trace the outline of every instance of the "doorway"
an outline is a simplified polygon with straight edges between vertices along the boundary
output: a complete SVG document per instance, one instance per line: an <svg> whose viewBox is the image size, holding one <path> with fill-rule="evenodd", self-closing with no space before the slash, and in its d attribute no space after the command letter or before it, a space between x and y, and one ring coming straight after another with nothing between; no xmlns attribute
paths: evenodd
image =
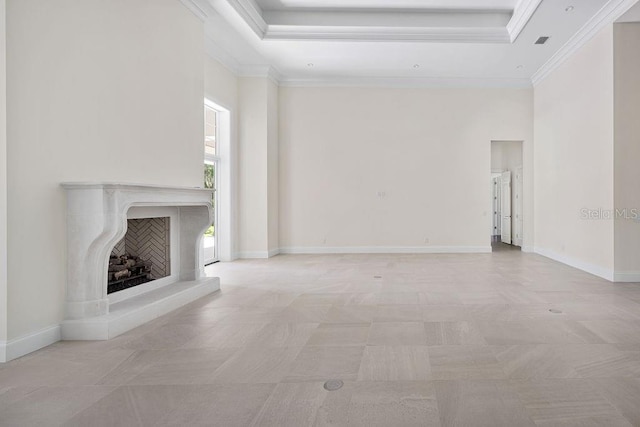
<svg viewBox="0 0 640 427"><path fill-rule="evenodd" d="M205 265L219 261L218 238L218 234L216 230L218 227L218 212L219 200L217 186L219 180L220 162L218 142L220 138L219 125L220 118L219 113L210 103L205 102L204 109L205 136L204 147L204 188L213 189L212 199L212 203L214 214L214 221L206 231L203 240Z"/></svg>
<svg viewBox="0 0 640 427"><path fill-rule="evenodd" d="M523 141L491 141L491 148L491 234L492 250L506 249L508 245L513 248L521 248L523 243Z"/></svg>
<svg viewBox="0 0 640 427"><path fill-rule="evenodd" d="M234 247L236 234L234 218L236 210L235 190L237 181L235 163L237 148L233 142L236 134L234 130L236 121L234 107L209 98L204 98L203 111L204 117L204 186L214 190L214 197L212 201L215 219L212 225L203 238L202 250L205 263L209 264L219 261L225 262L234 260L235 251Z"/></svg>

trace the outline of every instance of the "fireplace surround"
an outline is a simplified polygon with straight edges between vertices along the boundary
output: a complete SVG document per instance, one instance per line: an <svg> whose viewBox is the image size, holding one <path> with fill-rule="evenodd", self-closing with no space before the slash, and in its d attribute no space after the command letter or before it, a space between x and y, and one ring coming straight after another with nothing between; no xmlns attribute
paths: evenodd
<svg viewBox="0 0 640 427"><path fill-rule="evenodd" d="M158 186L116 183L62 183L67 195L67 277L65 319L62 324L62 338L66 340L107 340L219 289L219 278L205 277L202 244L203 234L213 220L213 212L211 204L211 190L195 188ZM169 217L171 221L171 275L118 293L108 294L109 260L114 248L125 236L129 218Z"/></svg>

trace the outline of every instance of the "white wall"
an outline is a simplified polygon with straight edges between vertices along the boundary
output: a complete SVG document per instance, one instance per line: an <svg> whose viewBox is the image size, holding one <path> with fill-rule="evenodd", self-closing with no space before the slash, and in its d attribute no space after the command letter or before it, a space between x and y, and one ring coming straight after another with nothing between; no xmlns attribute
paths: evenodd
<svg viewBox="0 0 640 427"><path fill-rule="evenodd" d="M205 55L204 66L204 79L205 97L230 110L237 110L238 106L238 77L230 70L226 68L219 62Z"/></svg>
<svg viewBox="0 0 640 427"><path fill-rule="evenodd" d="M7 7L8 147L9 340L58 324L62 320L65 285L66 246L65 199L59 184L64 181L117 181L202 187L203 141L203 24L177 0L58 0L9 0Z"/></svg>
<svg viewBox="0 0 640 427"><path fill-rule="evenodd" d="M228 110L228 118L226 113L220 115L220 120L227 120L229 123L221 123L220 133L229 133L222 136L217 148L221 157L221 176L218 184L219 210L218 224L216 224L216 232L218 236L218 253L221 261L232 261L237 251L238 224L236 219L237 215L237 195L238 143L237 135L238 95L238 80L235 74L216 61L205 55L204 79L205 85L205 98ZM224 143L224 138L228 138L228 144ZM224 128L228 125L229 129Z"/></svg>
<svg viewBox="0 0 640 427"><path fill-rule="evenodd" d="M268 195L267 130L267 86L265 78L241 77L239 81L239 120L238 124L239 140L239 201L238 205L239 237L239 256L244 257L266 257L268 250Z"/></svg>
<svg viewBox="0 0 640 427"><path fill-rule="evenodd" d="M6 115L6 4L6 0L0 0L0 362L4 359L4 352L2 342L7 340L7 230L7 178Z"/></svg>
<svg viewBox="0 0 640 427"><path fill-rule="evenodd" d="M518 166L523 166L523 157L522 142L516 141L493 141L491 145L492 148L491 153L492 157L491 162L491 170L496 173L506 171L508 170L514 172Z"/></svg>
<svg viewBox="0 0 640 427"><path fill-rule="evenodd" d="M266 258L277 253L278 242L278 88L268 77L239 77L238 84L239 120L238 124L239 142L239 204L238 208L239 236L239 257L244 258Z"/></svg>
<svg viewBox="0 0 640 427"><path fill-rule="evenodd" d="M625 281L640 281L640 221L631 219L631 216L640 214L640 193L638 189L640 185L640 121L638 117L640 110L640 56L638 52L640 48L640 23L614 24L614 62L615 84L614 108L615 112L615 174L614 178L615 190L615 207L622 214L615 219L615 235L614 242L616 280ZM625 218L624 209L627 209L627 218Z"/></svg>
<svg viewBox="0 0 640 427"><path fill-rule="evenodd" d="M267 123L268 151L267 155L268 169L268 249L271 256L279 251L279 120L278 99L279 87L268 79L267 86Z"/></svg>
<svg viewBox="0 0 640 427"><path fill-rule="evenodd" d="M613 210L613 35L612 26L604 29L534 89L535 163L535 241L536 251L610 279L614 268L613 252L613 220L581 220L581 208Z"/></svg>
<svg viewBox="0 0 640 427"><path fill-rule="evenodd" d="M369 88L301 88L283 87L280 91L280 245L286 252L383 251L490 251L490 237L487 231L491 222L489 193L492 140L523 140L529 149L532 141L532 91L528 89L391 89ZM533 160L525 147L525 165ZM533 182L529 175L527 185Z"/></svg>

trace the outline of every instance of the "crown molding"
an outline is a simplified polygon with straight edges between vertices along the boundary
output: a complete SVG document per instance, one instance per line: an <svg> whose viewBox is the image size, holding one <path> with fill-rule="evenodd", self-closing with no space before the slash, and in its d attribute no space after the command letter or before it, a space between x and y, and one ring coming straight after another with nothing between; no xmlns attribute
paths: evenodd
<svg viewBox="0 0 640 427"><path fill-rule="evenodd" d="M389 27L331 26L269 25L262 38L268 40L329 40L360 41L425 41L463 43L508 43L510 39L507 30L499 27L489 28L449 28L427 27Z"/></svg>
<svg viewBox="0 0 640 427"><path fill-rule="evenodd" d="M381 88L531 88L531 82L528 78L516 79L469 78L455 78L435 77L413 78L403 77L381 78L358 78L352 77L318 78L290 78L284 77L280 79L280 87L357 87L366 88L370 87Z"/></svg>
<svg viewBox="0 0 640 427"><path fill-rule="evenodd" d="M267 78L277 85L284 87L368 87L391 88L531 88L531 82L528 78L513 79L427 77L422 78L408 77L386 77L382 78L368 77L342 77L320 78L301 78L284 76L278 69L272 66L260 64L250 65L240 65L230 54L219 48L212 40L206 39L205 45L208 56L217 61L238 77L253 78Z"/></svg>
<svg viewBox="0 0 640 427"><path fill-rule="evenodd" d="M263 17L261 7L253 0L226 0L240 16L258 36L261 39L263 39L268 29L268 25Z"/></svg>
<svg viewBox="0 0 640 427"><path fill-rule="evenodd" d="M532 17L543 0L520 0L515 7L513 15L506 28L509 34L511 43L515 42L515 41Z"/></svg>
<svg viewBox="0 0 640 427"><path fill-rule="evenodd" d="M248 65L240 64L232 55L222 48L210 38L206 36L205 41L205 49L207 56L221 64L237 77L244 77L267 78L271 80L274 84L279 85L282 78L281 73L274 67L270 65L258 64Z"/></svg>
<svg viewBox="0 0 640 427"><path fill-rule="evenodd" d="M205 0L180 0L180 3L186 7L189 10L199 19L203 22L207 20L210 15L212 9L210 4Z"/></svg>
<svg viewBox="0 0 640 427"><path fill-rule="evenodd" d="M639 0L611 0L595 15L536 72L532 77L532 82L535 87L540 83L597 34L603 28L611 24L621 16Z"/></svg>
<svg viewBox="0 0 640 427"><path fill-rule="evenodd" d="M242 65L238 68L237 77L254 78L266 78L272 81L275 85L280 85L282 76L278 70L272 66L268 65Z"/></svg>
<svg viewBox="0 0 640 427"><path fill-rule="evenodd" d="M360 41L424 41L462 43L511 43L517 36L532 16L541 0L521 0L519 4L507 26L496 26L490 27L465 25L444 27L421 25L391 25L387 26L369 25L304 25L304 22L283 24L270 24L266 19L259 5L253 0L224 0L240 17L261 40L329 40Z"/></svg>

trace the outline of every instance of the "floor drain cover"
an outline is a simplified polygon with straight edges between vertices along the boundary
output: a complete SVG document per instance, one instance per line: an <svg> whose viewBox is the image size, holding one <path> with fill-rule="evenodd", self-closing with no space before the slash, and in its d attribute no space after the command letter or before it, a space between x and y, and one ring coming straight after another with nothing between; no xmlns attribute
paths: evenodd
<svg viewBox="0 0 640 427"><path fill-rule="evenodd" d="M557 314L561 314L562 312L561 310L555 309L550 309L549 311L552 313Z"/></svg>
<svg viewBox="0 0 640 427"><path fill-rule="evenodd" d="M343 381L339 380L329 380L324 383L324 388L328 391L334 391L340 389L344 385Z"/></svg>

